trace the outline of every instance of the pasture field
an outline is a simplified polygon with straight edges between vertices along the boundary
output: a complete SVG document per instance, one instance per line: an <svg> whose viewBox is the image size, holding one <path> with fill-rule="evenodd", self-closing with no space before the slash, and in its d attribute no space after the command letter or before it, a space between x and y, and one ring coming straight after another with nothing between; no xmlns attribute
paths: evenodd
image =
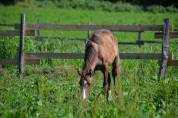
<svg viewBox="0 0 178 118"><path fill-rule="evenodd" d="M156 118L162 118L160 117L173 118L178 117L178 68L174 67L168 67L168 73L167 78L161 80L158 76L159 66L157 60L122 60L121 64L122 68L119 80L119 95L117 98L113 93L113 100L108 103L105 98L102 87L103 80L101 73L98 72L94 77L93 85L92 86L90 96L87 101L82 101L80 97L79 81L79 77L77 73L77 69L82 68L83 60L42 60L40 65L26 65L24 77L17 75L17 66L7 65L0 69L0 117L23 117L40 117L79 118L88 117L111 118L123 118L127 117L138 118ZM0 5L0 23L19 23L20 19L20 13L26 13L26 23L35 23L38 21L41 23L81 24L101 24L122 25L126 24L130 25L135 24L163 24L163 18L169 18L171 23L178 27L178 13L162 13L140 12L110 12L66 9L48 8L26 8L14 6L4 7ZM83 52L84 50L87 36L87 32L75 32L53 31L41 31L41 36L61 36L57 39L53 39L49 40L45 39L41 41L36 40L32 37L27 37L25 40L25 52L42 52L46 51L51 52ZM19 37L0 37L0 58L15 57L18 49ZM120 51L122 52L159 53L161 50L161 44L146 44L140 48L137 46L123 45L119 45ZM118 37L119 41L136 41L138 33L114 33ZM172 40L170 46L174 56L174 59L178 59L178 45ZM150 40L156 40L154 37L153 32L145 32L143 35L143 39ZM4 28L0 27L0 31ZM6 29L11 29L7 27Z"/></svg>

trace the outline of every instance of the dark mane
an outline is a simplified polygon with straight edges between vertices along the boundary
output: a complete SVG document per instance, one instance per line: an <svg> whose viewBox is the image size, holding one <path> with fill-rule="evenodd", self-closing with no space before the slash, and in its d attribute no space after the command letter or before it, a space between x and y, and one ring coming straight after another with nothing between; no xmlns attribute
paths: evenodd
<svg viewBox="0 0 178 118"><path fill-rule="evenodd" d="M96 57L96 52L91 42L89 41L88 40L85 50L84 62L85 62L83 69L87 72L89 68L90 70L89 65L93 63L93 62Z"/></svg>

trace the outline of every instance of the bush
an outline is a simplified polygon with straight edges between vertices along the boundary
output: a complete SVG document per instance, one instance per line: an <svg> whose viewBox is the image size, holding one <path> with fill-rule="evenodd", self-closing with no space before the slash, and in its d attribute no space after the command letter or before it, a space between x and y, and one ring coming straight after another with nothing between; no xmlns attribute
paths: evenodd
<svg viewBox="0 0 178 118"><path fill-rule="evenodd" d="M169 6L168 8L167 6L167 11L170 12L178 12L178 9L173 6Z"/></svg>
<svg viewBox="0 0 178 118"><path fill-rule="evenodd" d="M148 11L150 11L155 13L158 12L166 12L166 9L164 7L155 5L154 6L150 6L145 9Z"/></svg>
<svg viewBox="0 0 178 118"><path fill-rule="evenodd" d="M142 11L142 7L141 6L133 5L129 3L127 3L119 2L115 4L114 7L114 11L127 11L131 12L134 11L132 12L138 11Z"/></svg>
<svg viewBox="0 0 178 118"><path fill-rule="evenodd" d="M70 1L62 0L57 0L56 2L58 7L63 8L78 8L82 9L95 10L100 10L112 12L128 11L138 11L142 10L142 7L135 5L133 5L129 3L118 2L116 3L115 4L107 1L91 0L92 1L82 0L74 0Z"/></svg>
<svg viewBox="0 0 178 118"><path fill-rule="evenodd" d="M155 13L160 12L178 12L178 9L172 6L166 7L154 5L155 6L150 6L146 8L146 11L150 11Z"/></svg>
<svg viewBox="0 0 178 118"><path fill-rule="evenodd" d="M16 0L1 0L0 3L4 4L5 5L11 5L16 3Z"/></svg>

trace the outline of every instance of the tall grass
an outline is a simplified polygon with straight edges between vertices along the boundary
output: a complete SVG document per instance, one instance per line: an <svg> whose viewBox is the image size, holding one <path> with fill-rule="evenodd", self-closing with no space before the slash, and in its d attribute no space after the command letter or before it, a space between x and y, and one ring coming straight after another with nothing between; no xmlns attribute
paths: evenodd
<svg viewBox="0 0 178 118"><path fill-rule="evenodd" d="M26 65L26 71L23 77L16 76L16 66L12 66L7 68L0 68L0 117L65 117L70 118L75 117L79 118L88 117L141 117L168 117L172 118L177 116L177 81L178 69L173 67L168 67L168 77L164 79L160 79L157 75L159 68L158 61L152 60L122 60L122 68L119 81L119 95L117 98L113 93L113 99L110 103L106 102L102 87L102 73L97 73L94 77L94 81L90 92L90 96L86 101L82 101L80 95L80 91L78 82L80 77L77 75L76 68L82 68L83 60L58 60L48 61L42 61L41 65ZM134 13L125 12L111 13L107 12L82 10L53 9L39 8L28 8L14 7L0 7L0 23L19 23L19 16L22 12L26 14L27 23L35 23L39 19L41 23L51 23L74 24L88 24L89 22L92 24L142 24L163 24L163 19L166 17L170 18L171 23L176 24L178 17L177 13L150 13L146 12L140 13ZM58 36L63 37L56 40L50 40L38 41L31 37L25 38L25 52L39 52L43 51L58 52L83 52L85 45L85 40L78 40L79 37L84 39L88 36L86 32L41 31L41 35L52 36ZM1 37L0 42L1 58L14 57L18 48L18 37L13 40L13 38L5 38ZM119 46L121 52L140 52L144 53L148 52L152 53L161 51L161 45L150 44L152 45L145 44L143 47L139 48L136 46ZM135 41L137 38L137 34L133 33L124 33L120 32L114 34L118 37L119 41ZM176 44L171 44L171 51L173 51L176 59L178 57L177 52L178 50ZM149 39L154 40L152 32L145 33L143 35L143 39Z"/></svg>

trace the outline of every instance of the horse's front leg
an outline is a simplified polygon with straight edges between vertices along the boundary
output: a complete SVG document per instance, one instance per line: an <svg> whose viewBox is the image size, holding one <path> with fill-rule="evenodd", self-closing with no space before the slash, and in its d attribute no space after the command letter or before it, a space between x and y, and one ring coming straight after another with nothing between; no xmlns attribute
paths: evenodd
<svg viewBox="0 0 178 118"><path fill-rule="evenodd" d="M107 100L109 100L111 95L110 85L111 81L109 72L107 71L105 71L104 74L104 79L103 86L106 94Z"/></svg>

